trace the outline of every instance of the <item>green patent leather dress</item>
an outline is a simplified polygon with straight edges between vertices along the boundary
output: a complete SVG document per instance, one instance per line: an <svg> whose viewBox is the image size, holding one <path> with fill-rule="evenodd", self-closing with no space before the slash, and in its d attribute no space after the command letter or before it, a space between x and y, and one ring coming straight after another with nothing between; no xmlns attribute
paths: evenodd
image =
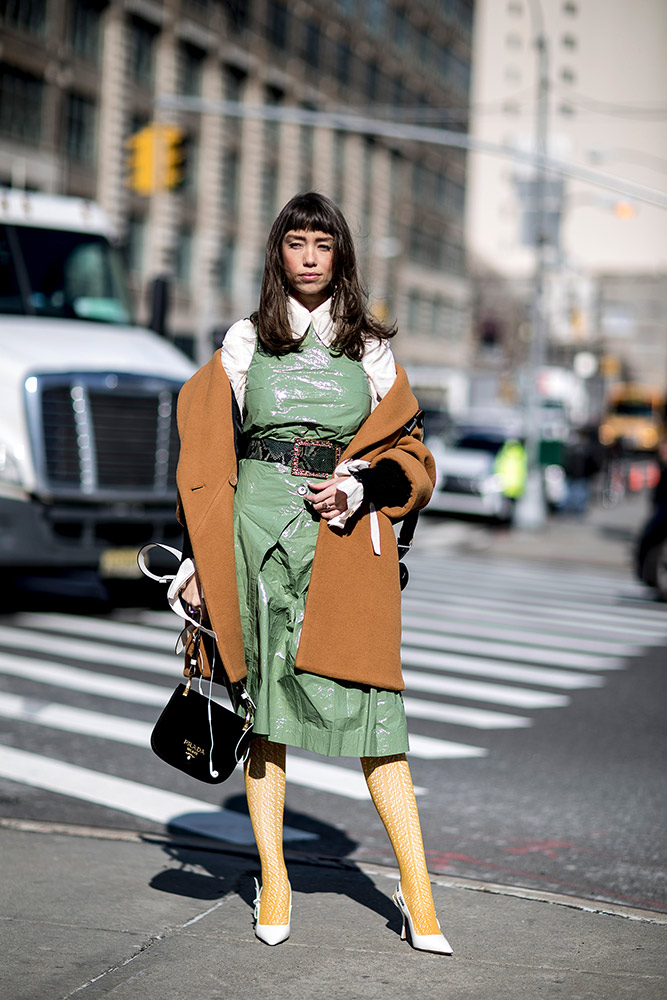
<svg viewBox="0 0 667 1000"><path fill-rule="evenodd" d="M320 519L303 497L309 479L293 475L287 466L256 459L240 459L234 515L237 576L246 659L248 668L247 688L256 705L255 732L270 740L331 756L385 756L408 750L407 726L401 693L329 679L294 668ZM300 437L349 443L372 409L368 379L361 363L335 354L320 341L311 327L300 349L280 357L256 349L248 370L244 411L244 433L250 437L289 440ZM336 594L345 581L331 579L331 632L323 641L336 642L336 633L347 625L336 617Z"/></svg>

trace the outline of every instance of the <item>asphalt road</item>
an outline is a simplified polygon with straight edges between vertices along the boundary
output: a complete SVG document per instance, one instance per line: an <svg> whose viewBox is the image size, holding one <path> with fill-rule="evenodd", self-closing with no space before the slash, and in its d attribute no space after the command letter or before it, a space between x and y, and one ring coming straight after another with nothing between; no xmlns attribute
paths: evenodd
<svg viewBox="0 0 667 1000"><path fill-rule="evenodd" d="M420 794L420 808L430 870L666 911L664 787L667 613L620 567L554 564L485 552L462 552L443 544L441 523L422 525L420 546L411 556L411 581L404 601L404 659L407 685L406 704L413 743L411 766ZM0 817L148 831L171 829L205 830L236 843L252 843L239 771L223 786L204 786L169 768L150 754L145 737L180 673L168 649L178 628L167 614L132 610L70 616L48 608L0 619ZM387 839L369 800L355 759L328 761L292 752L286 816L286 845L289 851L387 863L394 861Z"/></svg>

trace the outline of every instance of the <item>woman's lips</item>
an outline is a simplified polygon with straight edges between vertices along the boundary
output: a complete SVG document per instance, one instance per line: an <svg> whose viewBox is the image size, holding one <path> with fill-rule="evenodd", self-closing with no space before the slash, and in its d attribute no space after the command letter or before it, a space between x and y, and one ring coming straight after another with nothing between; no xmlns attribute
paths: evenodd
<svg viewBox="0 0 667 1000"><path fill-rule="evenodd" d="M300 279L307 281L311 281L319 279L321 276L318 274L314 274L309 273L300 275Z"/></svg>

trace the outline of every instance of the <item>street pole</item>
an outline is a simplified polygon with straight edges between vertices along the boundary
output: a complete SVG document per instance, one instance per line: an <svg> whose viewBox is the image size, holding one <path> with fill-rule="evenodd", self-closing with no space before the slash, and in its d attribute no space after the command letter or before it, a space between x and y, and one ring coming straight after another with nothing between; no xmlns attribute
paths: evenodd
<svg viewBox="0 0 667 1000"><path fill-rule="evenodd" d="M538 376L545 363L548 330L545 296L546 258L548 239L546 229L547 163L549 96L549 73L547 41L540 0L531 0L532 15L535 26L535 44L537 52L537 94L535 131L536 163L533 190L533 215L535 223L535 265L532 288L531 309L531 337L528 369L524 394L525 430L525 443L528 465L526 488L524 494L517 504L515 522L518 528L537 529L545 523L546 511L540 460L541 426L541 410Z"/></svg>

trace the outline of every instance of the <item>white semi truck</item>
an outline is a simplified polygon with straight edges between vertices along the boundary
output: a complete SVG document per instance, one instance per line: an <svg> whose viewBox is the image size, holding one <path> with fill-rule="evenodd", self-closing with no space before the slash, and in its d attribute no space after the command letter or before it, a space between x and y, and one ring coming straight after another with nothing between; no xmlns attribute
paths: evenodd
<svg viewBox="0 0 667 1000"><path fill-rule="evenodd" d="M113 244L109 223L98 205L83 200L0 188L0 570L4 575L95 568L104 578L135 574L137 549L146 541L176 541L180 532L175 519L175 471L177 459L176 398L181 385L195 370L189 359L157 333L133 325L130 298L119 253Z"/></svg>

